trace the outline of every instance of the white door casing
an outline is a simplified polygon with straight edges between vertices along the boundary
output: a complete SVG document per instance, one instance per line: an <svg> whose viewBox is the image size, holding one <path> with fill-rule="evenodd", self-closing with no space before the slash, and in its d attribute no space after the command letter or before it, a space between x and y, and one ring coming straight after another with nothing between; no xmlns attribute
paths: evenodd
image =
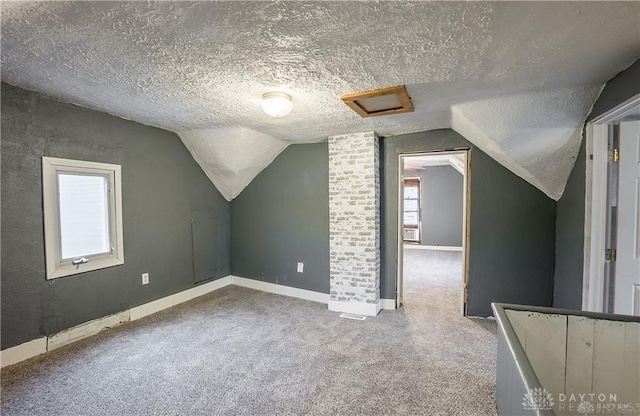
<svg viewBox="0 0 640 416"><path fill-rule="evenodd" d="M606 245L605 239L607 226L606 220L607 200L607 171L608 151L607 142L612 126L638 115L640 108L640 93L619 105L595 118L586 125L586 148L587 158L586 173L584 239L583 285L582 298L582 310L598 312L604 312L605 249Z"/></svg>
<svg viewBox="0 0 640 416"><path fill-rule="evenodd" d="M617 255L614 300L614 312L618 314L633 315L640 315L640 158L640 121L620 122L620 139L618 207Z"/></svg>
<svg viewBox="0 0 640 416"><path fill-rule="evenodd" d="M401 153L398 157L398 213L397 217L398 227L398 252L397 254L398 258L396 268L397 268L396 291L396 309L400 308L403 302L403 298L404 250L404 243L402 235L403 226L404 198L404 183L403 179L404 165L404 157Z"/></svg>

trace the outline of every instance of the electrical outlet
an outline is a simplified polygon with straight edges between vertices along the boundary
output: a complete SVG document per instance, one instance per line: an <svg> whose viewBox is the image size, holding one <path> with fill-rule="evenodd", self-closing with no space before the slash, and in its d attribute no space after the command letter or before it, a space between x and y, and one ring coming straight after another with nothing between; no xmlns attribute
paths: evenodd
<svg viewBox="0 0 640 416"><path fill-rule="evenodd" d="M144 285L149 284L149 273L143 273L142 276L142 284Z"/></svg>
<svg viewBox="0 0 640 416"><path fill-rule="evenodd" d="M298 262L297 265L297 272L299 273L303 273L304 266L303 262Z"/></svg>

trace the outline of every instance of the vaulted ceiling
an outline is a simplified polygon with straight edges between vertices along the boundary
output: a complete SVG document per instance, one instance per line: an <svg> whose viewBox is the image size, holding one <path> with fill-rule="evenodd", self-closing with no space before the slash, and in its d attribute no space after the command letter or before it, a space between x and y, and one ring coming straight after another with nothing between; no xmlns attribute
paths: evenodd
<svg viewBox="0 0 640 416"><path fill-rule="evenodd" d="M640 56L640 2L177 2L2 2L2 81L117 116L176 132L213 183L230 201L289 144L325 141L331 135L373 130L382 136L451 127L515 173L557 200L561 195L579 149L582 125L604 84ZM363 120L338 99L343 94L405 83L416 107L414 112ZM292 94L295 106L291 116L275 119L260 110L261 95L274 89Z"/></svg>

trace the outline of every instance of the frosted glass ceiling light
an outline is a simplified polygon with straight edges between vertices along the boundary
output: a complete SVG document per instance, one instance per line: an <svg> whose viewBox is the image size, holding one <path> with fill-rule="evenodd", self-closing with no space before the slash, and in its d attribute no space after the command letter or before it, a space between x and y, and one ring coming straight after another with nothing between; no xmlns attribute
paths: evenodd
<svg viewBox="0 0 640 416"><path fill-rule="evenodd" d="M278 92L268 92L263 95L262 107L265 113L273 117L283 117L287 115L291 112L293 108L292 97L286 93Z"/></svg>

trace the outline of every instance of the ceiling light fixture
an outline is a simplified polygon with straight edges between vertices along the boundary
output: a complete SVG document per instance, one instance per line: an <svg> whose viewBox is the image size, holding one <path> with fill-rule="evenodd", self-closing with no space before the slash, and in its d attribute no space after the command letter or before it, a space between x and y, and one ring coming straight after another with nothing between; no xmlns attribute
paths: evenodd
<svg viewBox="0 0 640 416"><path fill-rule="evenodd" d="M287 115L291 112L293 108L292 97L286 93L280 92L268 92L263 95L262 107L265 113L273 117L283 117Z"/></svg>

